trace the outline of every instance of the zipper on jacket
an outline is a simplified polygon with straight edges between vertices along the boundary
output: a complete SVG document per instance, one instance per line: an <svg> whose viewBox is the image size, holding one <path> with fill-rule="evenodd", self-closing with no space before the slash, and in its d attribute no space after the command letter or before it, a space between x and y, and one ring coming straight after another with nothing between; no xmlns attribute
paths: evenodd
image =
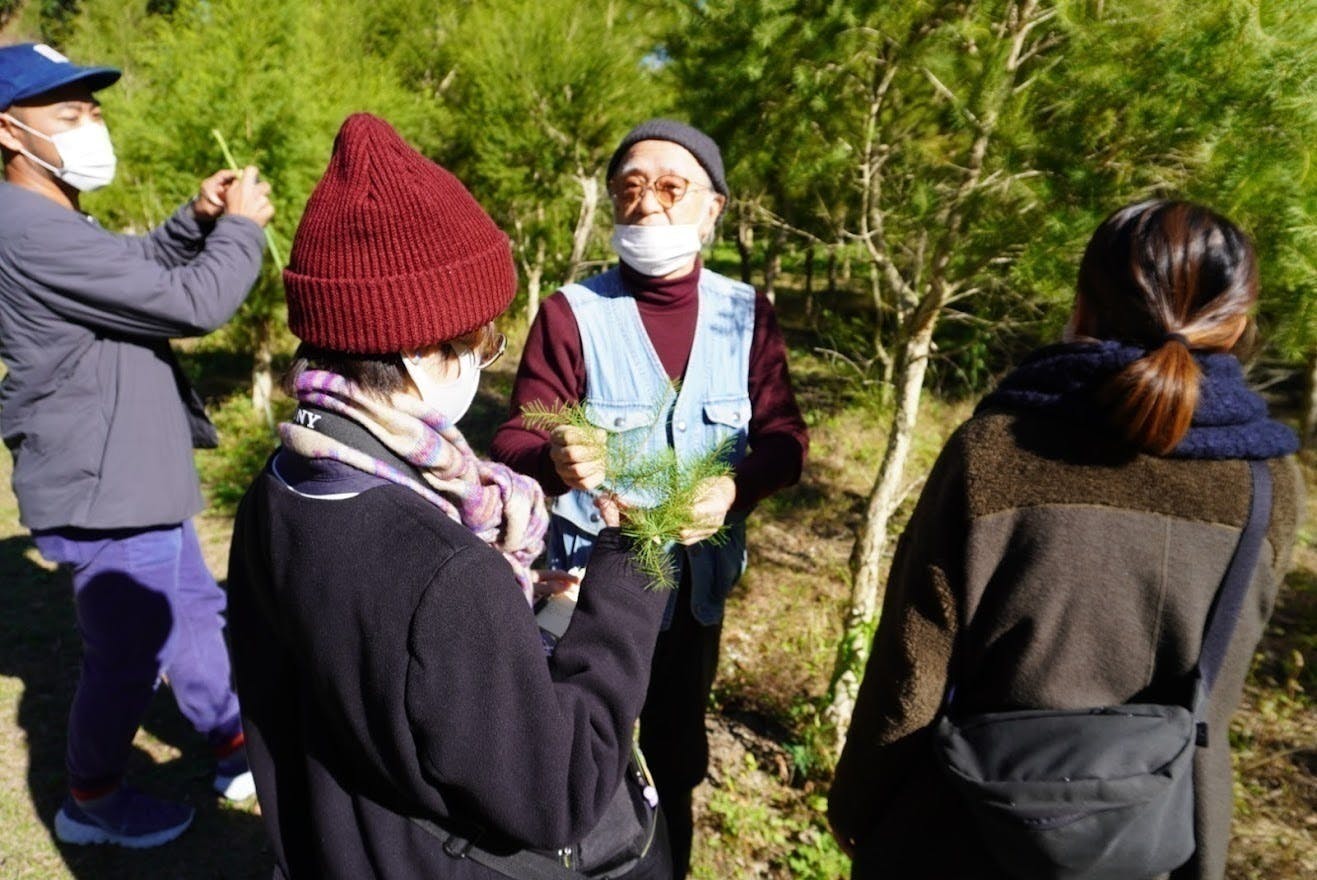
<svg viewBox="0 0 1317 880"><path fill-rule="evenodd" d="M574 865L573 851L572 847L568 846L558 850L558 855L564 868L572 869Z"/></svg>

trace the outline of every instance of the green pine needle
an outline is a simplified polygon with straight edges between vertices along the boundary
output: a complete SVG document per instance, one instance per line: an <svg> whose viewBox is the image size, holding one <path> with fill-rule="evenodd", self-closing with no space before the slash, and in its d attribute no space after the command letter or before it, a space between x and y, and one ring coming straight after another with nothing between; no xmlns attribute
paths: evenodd
<svg viewBox="0 0 1317 880"><path fill-rule="evenodd" d="M633 540L633 557L638 569L650 577L656 589L677 588L674 545L682 531L697 525L691 513L701 485L709 479L731 475L732 469L728 462L732 438L683 463L671 447L646 455L641 451L654 431L663 429L663 414L680 389L671 382L647 426L624 432L605 432L604 439L596 441L604 460L606 478L601 490L617 494L654 499L653 505L628 509L621 532ZM549 430L563 426L579 428L594 436L599 427L591 422L585 404L548 406L537 402L522 407L523 422L532 429ZM722 527L709 540L716 543L727 538Z"/></svg>
<svg viewBox="0 0 1317 880"><path fill-rule="evenodd" d="M263 230L269 252L276 267L282 272L286 265L272 228L268 224ZM225 161L231 170L237 173L241 173L241 166L236 161L227 144L226 140L218 129L212 129L212 134L219 145Z"/></svg>

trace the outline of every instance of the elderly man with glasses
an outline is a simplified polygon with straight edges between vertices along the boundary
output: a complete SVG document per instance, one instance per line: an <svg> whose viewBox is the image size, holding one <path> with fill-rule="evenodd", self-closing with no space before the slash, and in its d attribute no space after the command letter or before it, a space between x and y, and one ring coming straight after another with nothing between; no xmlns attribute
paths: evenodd
<svg viewBox="0 0 1317 880"><path fill-rule="evenodd" d="M703 268L700 251L711 239L729 194L717 143L699 130L667 119L644 122L624 137L607 167L615 224L612 245L621 263L601 274L565 287L546 300L531 329L513 390L511 416L493 438L492 456L538 479L555 500L549 536L549 566L564 569L584 565L601 523L590 494L608 479L598 445L578 429L530 430L520 416L523 405L585 402L598 429L607 432L637 431L655 450L665 444L684 456L696 456L726 441L731 451L733 477L709 480L694 510L697 525L686 531L675 553L681 585L671 597L656 650L641 726L641 746L650 764L670 828L676 876L686 876L692 837L691 793L707 772L708 750L703 716L716 670L725 599L745 568L745 517L759 500L799 479L809 442L789 379L785 345L770 302L750 287ZM706 541L722 525L729 526L723 539ZM649 431L657 412L664 430ZM680 384L675 400L668 392L672 381Z"/></svg>

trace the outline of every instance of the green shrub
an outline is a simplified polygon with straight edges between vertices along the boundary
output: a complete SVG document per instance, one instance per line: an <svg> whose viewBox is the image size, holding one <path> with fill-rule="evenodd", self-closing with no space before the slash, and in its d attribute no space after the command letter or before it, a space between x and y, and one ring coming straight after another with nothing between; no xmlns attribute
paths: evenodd
<svg viewBox="0 0 1317 880"><path fill-rule="evenodd" d="M219 431L220 441L218 449L198 451L197 463L208 502L214 513L232 515L248 487L278 443L277 435L262 415L254 410L246 393L235 393L211 408L210 415ZM292 400L280 397L274 401L276 421L288 417L292 410Z"/></svg>

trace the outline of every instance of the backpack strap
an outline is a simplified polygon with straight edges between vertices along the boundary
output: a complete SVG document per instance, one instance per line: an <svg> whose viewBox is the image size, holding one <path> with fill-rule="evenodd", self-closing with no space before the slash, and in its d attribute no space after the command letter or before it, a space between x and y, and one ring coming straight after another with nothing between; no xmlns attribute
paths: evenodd
<svg viewBox="0 0 1317 880"><path fill-rule="evenodd" d="M1221 668L1260 555L1261 546L1269 524L1273 497L1271 476L1267 461L1249 461L1252 481L1252 495L1249 516L1208 616L1197 667L1205 693L1211 689Z"/></svg>
<svg viewBox="0 0 1317 880"><path fill-rule="evenodd" d="M496 853L476 846L474 840L454 833L427 819L411 816L409 821L439 840L445 853L455 859L469 859L511 880L582 880L583 875L554 861L545 854L527 850L518 850L505 854Z"/></svg>
<svg viewBox="0 0 1317 880"><path fill-rule="evenodd" d="M1250 461L1251 495L1249 515L1233 555L1214 597L1205 627L1203 641L1193 677L1198 683L1190 699L1196 714L1206 703L1205 698L1220 671L1259 557L1262 543L1269 525L1273 496L1270 470L1265 460ZM943 699L942 712L948 714L954 699L960 663L953 648L952 671ZM1205 744L1206 733L1200 724L1200 744Z"/></svg>

